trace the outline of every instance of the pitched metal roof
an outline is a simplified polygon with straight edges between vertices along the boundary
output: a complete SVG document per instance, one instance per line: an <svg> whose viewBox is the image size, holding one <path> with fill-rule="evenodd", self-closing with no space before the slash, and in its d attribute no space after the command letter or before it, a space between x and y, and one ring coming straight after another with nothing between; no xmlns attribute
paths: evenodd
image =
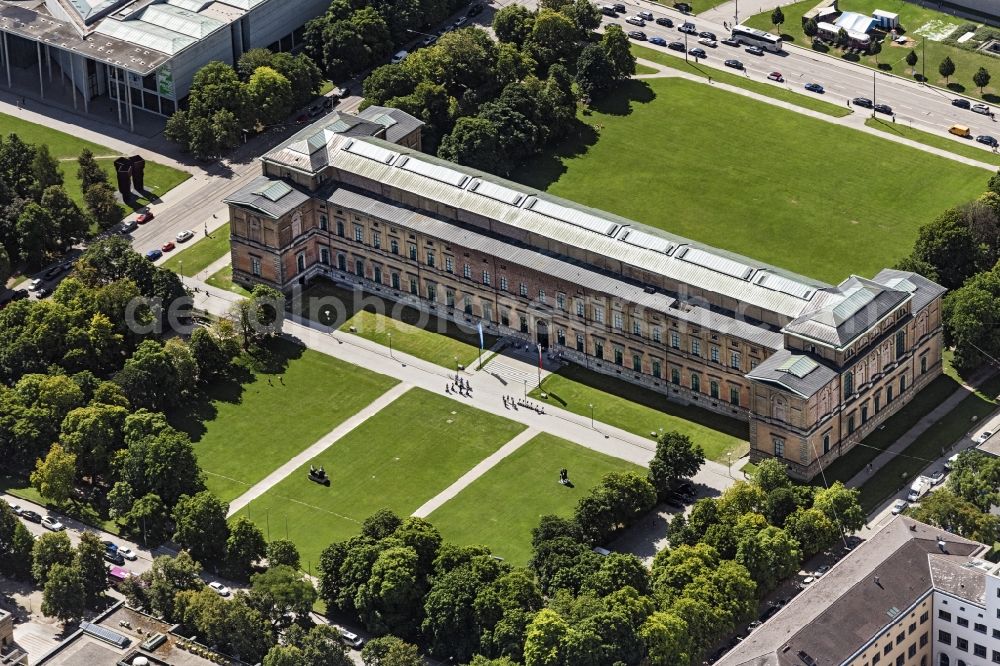
<svg viewBox="0 0 1000 666"><path fill-rule="evenodd" d="M359 118L377 123L386 128L386 140L394 144L426 123L408 113L396 108L372 105L357 113Z"/></svg>
<svg viewBox="0 0 1000 666"><path fill-rule="evenodd" d="M265 176L259 176L242 188L225 199L224 203L244 206L255 210L273 219L277 219L309 200L310 196L291 186L282 181L273 180Z"/></svg>
<svg viewBox="0 0 1000 666"><path fill-rule="evenodd" d="M745 376L751 379L777 385L804 398L809 398L837 377L837 371L809 356L793 353L786 349L781 349L763 361Z"/></svg>
<svg viewBox="0 0 1000 666"><path fill-rule="evenodd" d="M917 273L892 269L883 269L873 278L874 282L886 285L891 288L904 290L912 294L912 305L914 312L922 309L934 299L946 292L945 288Z"/></svg>

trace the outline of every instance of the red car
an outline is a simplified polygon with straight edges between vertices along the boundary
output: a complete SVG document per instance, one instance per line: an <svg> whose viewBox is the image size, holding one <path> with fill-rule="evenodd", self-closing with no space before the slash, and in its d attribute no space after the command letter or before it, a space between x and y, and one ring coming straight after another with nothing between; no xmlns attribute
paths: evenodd
<svg viewBox="0 0 1000 666"><path fill-rule="evenodd" d="M154 219L154 215L152 211L146 211L137 215L136 220L137 224L145 224Z"/></svg>
<svg viewBox="0 0 1000 666"><path fill-rule="evenodd" d="M782 82L784 81L783 77L781 73L775 71L768 74L767 79L778 82Z"/></svg>
<svg viewBox="0 0 1000 666"><path fill-rule="evenodd" d="M161 249L164 253L171 251L175 249L175 245L173 241L169 241L162 244Z"/></svg>

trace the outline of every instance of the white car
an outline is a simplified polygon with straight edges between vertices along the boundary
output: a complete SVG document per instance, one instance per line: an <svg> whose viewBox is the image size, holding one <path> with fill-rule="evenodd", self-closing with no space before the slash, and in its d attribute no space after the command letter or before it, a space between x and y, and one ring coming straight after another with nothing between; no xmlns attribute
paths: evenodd
<svg viewBox="0 0 1000 666"><path fill-rule="evenodd" d="M20 515L22 510L20 506L12 501L11 499L3 498L5 502L9 505L12 511L16 515Z"/></svg>
<svg viewBox="0 0 1000 666"><path fill-rule="evenodd" d="M60 531L65 530L65 526L55 518L51 516L45 516L41 522L42 526L52 531L56 532Z"/></svg>
<svg viewBox="0 0 1000 666"><path fill-rule="evenodd" d="M127 560L131 561L135 561L137 558L137 554L131 548L125 547L119 547L117 551L123 557Z"/></svg>
<svg viewBox="0 0 1000 666"><path fill-rule="evenodd" d="M698 43L715 49L718 45L716 41L706 37L698 39Z"/></svg>
<svg viewBox="0 0 1000 666"><path fill-rule="evenodd" d="M391 60L391 64L398 64L402 62L408 57L409 53L405 50L401 50L392 56Z"/></svg>
<svg viewBox="0 0 1000 666"><path fill-rule="evenodd" d="M36 278L31 280L29 284L29 291L36 291L41 288L43 282L42 278Z"/></svg>
<svg viewBox="0 0 1000 666"><path fill-rule="evenodd" d="M908 508L909 504L904 500L898 499L893 502L891 506L891 512L893 515L897 515L901 513Z"/></svg>
<svg viewBox="0 0 1000 666"><path fill-rule="evenodd" d="M350 647L357 649L361 649L364 644L364 640L356 634L342 627L337 627L337 628L344 643Z"/></svg>
<svg viewBox="0 0 1000 666"><path fill-rule="evenodd" d="M175 240L179 243L183 243L189 240L194 237L194 232L190 230L183 230L176 235Z"/></svg>
<svg viewBox="0 0 1000 666"><path fill-rule="evenodd" d="M983 443L989 439L993 434L993 431L989 430L985 430L974 438L973 441L977 444Z"/></svg>
<svg viewBox="0 0 1000 666"><path fill-rule="evenodd" d="M212 582L207 585L212 589L220 595L220 596L225 597L229 596L231 592L228 587L218 582Z"/></svg>

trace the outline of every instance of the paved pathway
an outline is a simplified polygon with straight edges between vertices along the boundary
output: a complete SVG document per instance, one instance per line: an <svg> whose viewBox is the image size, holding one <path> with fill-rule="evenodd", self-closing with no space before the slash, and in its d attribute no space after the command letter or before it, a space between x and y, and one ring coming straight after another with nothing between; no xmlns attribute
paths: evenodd
<svg viewBox="0 0 1000 666"><path fill-rule="evenodd" d="M217 272L230 265L231 259L231 255L228 253L216 260L194 275L194 279L203 281L206 280Z"/></svg>
<svg viewBox="0 0 1000 666"><path fill-rule="evenodd" d="M491 469L503 459L510 455L539 433L534 428L527 428L508 442L495 452L483 460L444 490L413 512L413 516L425 518L447 501L451 499L473 482Z"/></svg>
<svg viewBox="0 0 1000 666"><path fill-rule="evenodd" d="M281 466L230 503L229 516L233 515L252 501L262 495L296 470L327 449L362 423L382 410L411 388L413 385L401 382L383 394L339 425L319 440Z"/></svg>

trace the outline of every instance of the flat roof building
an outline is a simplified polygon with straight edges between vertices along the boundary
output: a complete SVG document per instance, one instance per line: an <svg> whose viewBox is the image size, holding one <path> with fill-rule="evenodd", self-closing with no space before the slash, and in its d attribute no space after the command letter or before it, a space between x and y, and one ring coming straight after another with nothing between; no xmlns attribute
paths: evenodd
<svg viewBox="0 0 1000 666"><path fill-rule="evenodd" d="M941 287L914 273L885 269L870 279L853 276L834 286L418 152L403 145L369 137L355 125L319 123L262 156L263 175L229 198L234 279L243 284L266 283L289 293L318 277L330 278L424 310L439 317L547 349L565 360L644 386L666 398L750 421L751 458L780 457L794 477L810 478L876 428L941 371Z"/></svg>
<svg viewBox="0 0 1000 666"><path fill-rule="evenodd" d="M136 109L168 117L187 96L194 73L209 61L219 60L233 65L246 50L261 47L287 51L302 43L304 23L326 11L329 0L95 0L0 0L0 82L10 88L36 89L44 97L55 89L69 89L75 107L87 110L95 98L106 97L118 108L119 122L132 126Z"/></svg>

